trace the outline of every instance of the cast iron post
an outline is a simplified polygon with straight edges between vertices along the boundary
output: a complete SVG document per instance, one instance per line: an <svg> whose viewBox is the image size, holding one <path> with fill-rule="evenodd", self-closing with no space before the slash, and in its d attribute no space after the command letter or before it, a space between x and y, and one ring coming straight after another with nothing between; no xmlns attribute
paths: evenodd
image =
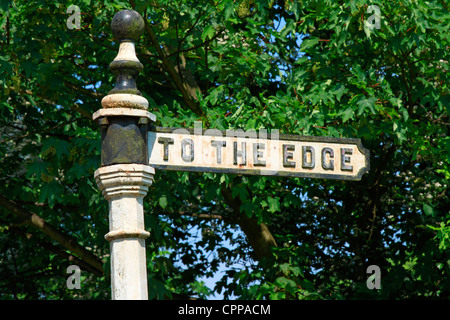
<svg viewBox="0 0 450 320"><path fill-rule="evenodd" d="M156 117L148 111L148 102L137 89L135 78L144 69L135 54L135 43L143 33L144 27L144 22L140 14L132 10L123 10L114 15L111 26L114 37L119 43L119 51L116 57L110 64L110 68L116 77L115 87L103 98L101 103L103 108L94 113L93 119L97 121L101 127L102 136L101 147L101 161L102 165L95 173L95 179L109 205L109 219L110 231L104 237L110 242L112 300L148 300L145 240L149 235L144 226L143 205L143 200L153 180L154 169L148 165L148 153L147 138L148 126L151 121L155 121Z"/></svg>

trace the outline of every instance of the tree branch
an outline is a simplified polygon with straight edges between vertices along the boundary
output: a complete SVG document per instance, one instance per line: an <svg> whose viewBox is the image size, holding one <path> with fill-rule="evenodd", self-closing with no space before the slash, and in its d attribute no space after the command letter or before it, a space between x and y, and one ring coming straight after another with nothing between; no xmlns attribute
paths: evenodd
<svg viewBox="0 0 450 320"><path fill-rule="evenodd" d="M177 88L180 92L185 103L196 115L200 116L204 113L198 104L197 91L201 91L197 84L193 78L191 73L184 68L178 72L175 67L172 63L169 58L169 54L162 48L157 39L156 36L148 22L144 16L145 30L149 35L153 46L156 50L163 67L169 75L172 80Z"/></svg>
<svg viewBox="0 0 450 320"><path fill-rule="evenodd" d="M263 223L259 223L255 217L249 217L240 211L241 204L240 200L232 197L231 189L222 184L221 192L228 205L233 209L237 223L245 234L250 245L253 249L255 257L259 259L266 257L270 257L272 253L271 251L273 247L277 247L277 244L267 225Z"/></svg>
<svg viewBox="0 0 450 320"><path fill-rule="evenodd" d="M184 211L178 211L177 213L181 215L195 217L193 218L208 219L214 219L226 221L229 220L228 218L221 215L213 214L200 213L196 213ZM165 212L158 212L155 214L162 215L171 215L171 213Z"/></svg>
<svg viewBox="0 0 450 320"><path fill-rule="evenodd" d="M72 263L78 265L81 269L99 276L103 275L99 270L93 267L89 264L83 261L61 249L48 242L37 239L37 243L43 248L53 252L61 257L66 259ZM28 234L21 230L16 226L15 226L8 229L17 234L23 238L30 240L33 236L32 234Z"/></svg>
<svg viewBox="0 0 450 320"><path fill-rule="evenodd" d="M66 80L65 82L64 80L64 84L68 89L72 89L78 91L95 99L100 100L104 97L104 95L99 93L94 92L90 90L79 86L73 83Z"/></svg>
<svg viewBox="0 0 450 320"><path fill-rule="evenodd" d="M31 225L39 229L51 238L58 242L65 248L72 252L85 262L102 274L103 272L103 262L95 255L77 243L75 239L59 230L55 227L48 223L46 221L36 214L28 211L21 207L14 201L6 198L2 195L0 195L0 205L20 218L28 225Z"/></svg>

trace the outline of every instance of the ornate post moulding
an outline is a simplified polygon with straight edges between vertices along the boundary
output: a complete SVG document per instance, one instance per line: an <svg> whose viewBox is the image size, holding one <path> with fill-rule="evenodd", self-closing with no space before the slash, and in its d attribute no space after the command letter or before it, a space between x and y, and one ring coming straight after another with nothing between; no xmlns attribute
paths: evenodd
<svg viewBox="0 0 450 320"><path fill-rule="evenodd" d="M115 93L117 94L110 94L106 96L102 99L101 104L103 108L125 108L138 109L142 109L146 110L148 107L148 100L144 97L133 94Z"/></svg>
<svg viewBox="0 0 450 320"><path fill-rule="evenodd" d="M144 197L147 193L149 186L151 186L155 172L154 168L146 165L134 164L119 164L117 165L113 165L102 167L96 170L94 174L94 177L98 186L106 200L111 200L123 196Z"/></svg>
<svg viewBox="0 0 450 320"><path fill-rule="evenodd" d="M94 175L98 186L106 200L108 200L110 208L110 232L104 236L109 241L125 238L138 238L143 239L147 238L150 234L144 230L143 211L143 199L146 195L153 181L155 170L150 166L135 164L120 164L98 168Z"/></svg>

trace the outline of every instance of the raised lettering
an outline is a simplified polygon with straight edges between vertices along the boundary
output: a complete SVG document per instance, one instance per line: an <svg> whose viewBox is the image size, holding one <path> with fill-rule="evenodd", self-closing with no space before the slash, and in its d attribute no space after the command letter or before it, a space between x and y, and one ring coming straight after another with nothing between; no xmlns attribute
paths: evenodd
<svg viewBox="0 0 450 320"><path fill-rule="evenodd" d="M311 146L302 146L302 168L307 169L314 169L315 165L315 151L313 147ZM309 162L308 159L308 153L309 155Z"/></svg>
<svg viewBox="0 0 450 320"><path fill-rule="evenodd" d="M329 148L323 148L322 151L322 168L325 170L334 170L334 160L332 160L334 157L334 153L333 149ZM329 159L327 160L327 154Z"/></svg>
<svg viewBox="0 0 450 320"><path fill-rule="evenodd" d="M263 152L258 151L260 150L264 150L265 148L265 144L261 143L253 143L253 158L254 166L266 166L266 162L265 161L260 159L262 156L263 158Z"/></svg>
<svg viewBox="0 0 450 320"><path fill-rule="evenodd" d="M352 155L353 153L353 149L347 148L341 148L341 170L344 171L353 171L353 166L348 164L351 162L351 158L347 155Z"/></svg>
<svg viewBox="0 0 450 320"><path fill-rule="evenodd" d="M194 145L193 140L189 138L186 138L182 140L181 145L181 156L184 162L193 162L194 158ZM188 145L190 148L190 152L188 155L186 151Z"/></svg>
<svg viewBox="0 0 450 320"><path fill-rule="evenodd" d="M222 162L222 147L224 147L226 146L226 142L225 141L221 141L211 140L211 145L215 147L216 147L216 158L217 164L221 164Z"/></svg>
<svg viewBox="0 0 450 320"><path fill-rule="evenodd" d="M289 151L295 151L295 145L289 144L284 144L282 145L283 155L283 167L290 167L295 168L296 164L294 161L290 161L288 160L293 160L293 153Z"/></svg>
<svg viewBox="0 0 450 320"><path fill-rule="evenodd" d="M237 144L236 140L233 144L234 153L233 156L234 161L234 165L238 165L238 157L241 157L242 159L241 163L242 165L246 165L246 142L241 142L241 150L238 150Z"/></svg>
<svg viewBox="0 0 450 320"><path fill-rule="evenodd" d="M159 137L157 142L163 144L163 159L164 161L168 161L169 157L169 144L174 144L174 140L173 138L163 137Z"/></svg>

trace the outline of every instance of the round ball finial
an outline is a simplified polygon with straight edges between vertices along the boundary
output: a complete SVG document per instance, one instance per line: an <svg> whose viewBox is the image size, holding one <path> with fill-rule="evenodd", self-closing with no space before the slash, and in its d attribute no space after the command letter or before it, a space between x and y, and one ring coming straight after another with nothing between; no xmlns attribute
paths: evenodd
<svg viewBox="0 0 450 320"><path fill-rule="evenodd" d="M136 42L140 37L143 33L144 29L144 21L141 15L137 12L133 10L122 10L117 13L114 16L111 23L111 27L113 34L114 38L120 41L129 40Z"/></svg>

